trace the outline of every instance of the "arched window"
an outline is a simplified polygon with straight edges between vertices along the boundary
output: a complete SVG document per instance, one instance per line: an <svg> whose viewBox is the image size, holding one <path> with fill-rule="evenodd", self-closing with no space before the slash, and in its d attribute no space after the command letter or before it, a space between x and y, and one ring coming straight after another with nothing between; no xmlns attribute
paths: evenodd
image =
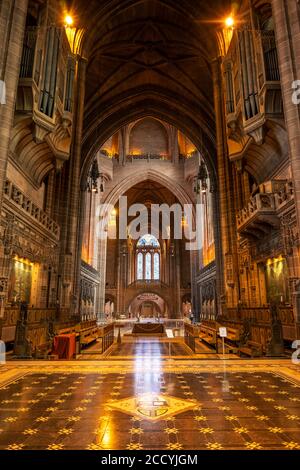
<svg viewBox="0 0 300 470"><path fill-rule="evenodd" d="M154 280L160 280L160 246L159 242L156 237L150 234L147 234L142 237L139 240L136 247L136 280L145 280L149 281Z"/></svg>
<svg viewBox="0 0 300 470"><path fill-rule="evenodd" d="M137 258L137 278L138 280L142 280L144 276L143 275L143 264L144 266L143 259L143 255L142 253L138 253Z"/></svg>
<svg viewBox="0 0 300 470"><path fill-rule="evenodd" d="M137 244L137 248L142 247L148 246L146 247L152 247L159 248L160 246L158 241L157 238L150 234L147 234L140 238L140 239Z"/></svg>
<svg viewBox="0 0 300 470"><path fill-rule="evenodd" d="M145 257L146 262L145 265L146 265L145 272L145 279L147 280L151 280L152 278L152 257L150 253L148 252Z"/></svg>
<svg viewBox="0 0 300 470"><path fill-rule="evenodd" d="M158 252L154 253L154 258L153 256L154 261L153 266L153 279L155 280L159 280L160 278L160 256Z"/></svg>

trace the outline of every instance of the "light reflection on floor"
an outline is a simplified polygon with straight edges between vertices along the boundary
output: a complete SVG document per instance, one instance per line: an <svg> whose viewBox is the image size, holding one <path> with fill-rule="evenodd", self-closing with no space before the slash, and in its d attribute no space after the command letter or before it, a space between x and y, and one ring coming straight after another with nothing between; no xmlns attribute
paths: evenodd
<svg viewBox="0 0 300 470"><path fill-rule="evenodd" d="M275 361L262 360L208 361L173 360L140 356L131 361L117 360L112 361L28 362L13 362L1 368L0 381L0 449L46 449L53 450L76 449L212 449L300 449L300 369L287 360Z"/></svg>

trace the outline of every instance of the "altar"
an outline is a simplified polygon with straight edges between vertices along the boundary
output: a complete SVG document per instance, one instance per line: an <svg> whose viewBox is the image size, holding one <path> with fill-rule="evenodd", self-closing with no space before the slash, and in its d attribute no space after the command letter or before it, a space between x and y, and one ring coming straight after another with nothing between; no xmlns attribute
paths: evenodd
<svg viewBox="0 0 300 470"><path fill-rule="evenodd" d="M133 335L142 335L161 336L166 336L164 324L147 322L149 323L138 323L134 324L132 332Z"/></svg>

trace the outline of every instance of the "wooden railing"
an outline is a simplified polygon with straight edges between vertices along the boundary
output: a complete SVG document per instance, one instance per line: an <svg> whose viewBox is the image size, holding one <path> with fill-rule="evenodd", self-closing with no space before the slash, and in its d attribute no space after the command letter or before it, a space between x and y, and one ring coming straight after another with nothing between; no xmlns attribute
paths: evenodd
<svg viewBox="0 0 300 470"><path fill-rule="evenodd" d="M195 353L196 347L195 339L199 338L200 329L198 326L189 324L188 323L184 323L184 341Z"/></svg>
<svg viewBox="0 0 300 470"><path fill-rule="evenodd" d="M104 326L100 328L99 337L101 339L102 345L102 353L104 352L113 344L114 340L114 323L111 323L111 324Z"/></svg>

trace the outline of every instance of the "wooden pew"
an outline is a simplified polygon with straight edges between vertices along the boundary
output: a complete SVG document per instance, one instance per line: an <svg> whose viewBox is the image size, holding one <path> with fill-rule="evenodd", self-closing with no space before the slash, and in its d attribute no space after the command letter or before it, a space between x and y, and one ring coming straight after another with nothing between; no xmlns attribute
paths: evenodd
<svg viewBox="0 0 300 470"><path fill-rule="evenodd" d="M95 328L88 328L80 331L80 345L83 346L87 346L96 341L99 336L99 331L98 327L93 327Z"/></svg>
<svg viewBox="0 0 300 470"><path fill-rule="evenodd" d="M60 335L69 334L75 334L79 342L80 348L85 347L91 344L98 339L99 335L100 335L99 330L97 326L96 320L89 320L73 325L66 328L58 329L55 333Z"/></svg>
<svg viewBox="0 0 300 470"><path fill-rule="evenodd" d="M261 344L253 341L248 340L247 343L239 348L239 354L241 355L243 354L250 357L258 357L263 355L263 348Z"/></svg>
<svg viewBox="0 0 300 470"><path fill-rule="evenodd" d="M216 347L217 337L217 330L214 328L213 327L202 324L200 327L199 337L200 339L208 344L213 346Z"/></svg>
<svg viewBox="0 0 300 470"><path fill-rule="evenodd" d="M227 330L227 337L224 338L224 342L225 352L228 353L237 354L238 352L239 346L238 344L240 340L240 329L227 326L228 325L223 325ZM222 350L221 342L221 338L219 334L219 329L218 332L218 351Z"/></svg>
<svg viewBox="0 0 300 470"><path fill-rule="evenodd" d="M227 327L227 338L231 341L235 342L239 342L240 340L240 329L229 327Z"/></svg>

